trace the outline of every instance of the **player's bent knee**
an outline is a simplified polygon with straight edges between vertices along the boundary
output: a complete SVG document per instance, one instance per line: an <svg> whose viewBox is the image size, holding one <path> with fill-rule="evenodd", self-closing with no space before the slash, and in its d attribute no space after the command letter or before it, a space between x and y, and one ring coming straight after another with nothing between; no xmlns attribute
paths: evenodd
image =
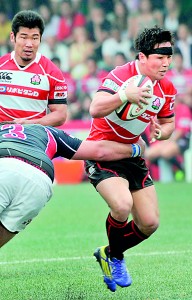
<svg viewBox="0 0 192 300"><path fill-rule="evenodd" d="M112 213L115 219L120 220L118 221L123 221L127 219L131 211L132 205L128 203L119 203L119 204L112 207L111 208Z"/></svg>
<svg viewBox="0 0 192 300"><path fill-rule="evenodd" d="M159 226L159 222L158 220L154 220L154 221L144 225L139 226L139 228L141 231L142 232L146 235L149 236L153 234L158 228Z"/></svg>

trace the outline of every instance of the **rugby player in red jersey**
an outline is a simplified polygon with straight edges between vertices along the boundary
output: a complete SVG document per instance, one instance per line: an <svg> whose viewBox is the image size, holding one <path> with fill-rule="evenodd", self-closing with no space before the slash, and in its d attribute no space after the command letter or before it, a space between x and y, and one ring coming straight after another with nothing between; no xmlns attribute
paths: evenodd
<svg viewBox="0 0 192 300"><path fill-rule="evenodd" d="M93 118L92 126L89 135L88 140L112 140L127 144L136 142L149 124L151 124L151 138L154 142L155 139L164 140L170 137L174 129L175 120L174 113L174 102L176 91L173 85L165 76L171 63L174 41L172 33L157 26L142 31L135 40L135 48L137 52L136 60L129 62L122 66L118 66L109 73L104 79L101 85L93 98L90 108L90 113ZM132 284L132 280L127 270L124 256L124 252L142 242L155 232L159 225L159 217L158 202L155 188L144 159L140 157L134 157L133 153L133 157L113 162L106 162L86 161L86 170L90 181L109 206L110 211L106 219L106 230L109 244L96 249L94 254L101 267L104 277L104 281L108 288L114 292L117 286L126 287ZM139 74L148 76L153 81L153 95L150 101L151 104L146 111L136 118L131 120L122 120L116 112L117 108L127 101L138 104L142 109L142 103L149 102L148 88L134 86L131 82L124 91L120 89L123 83L131 77ZM158 121L153 120L156 116Z"/></svg>
<svg viewBox="0 0 192 300"><path fill-rule="evenodd" d="M14 49L11 53L6 54L0 58L0 122L5 121L13 121L21 123L36 123L44 125L48 125L57 126L61 125L65 122L67 115L67 84L60 69L53 64L49 59L39 53L38 50L44 29L44 22L41 16L35 12L30 10L17 12L12 21L12 31L10 35L10 39L13 45Z"/></svg>

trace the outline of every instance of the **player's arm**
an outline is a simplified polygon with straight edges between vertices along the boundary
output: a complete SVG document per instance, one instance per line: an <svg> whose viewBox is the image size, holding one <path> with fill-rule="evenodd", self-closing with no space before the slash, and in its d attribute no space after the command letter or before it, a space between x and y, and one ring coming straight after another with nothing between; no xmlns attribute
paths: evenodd
<svg viewBox="0 0 192 300"><path fill-rule="evenodd" d="M137 144L126 144L103 140L101 141L86 141L88 140L83 141L77 151L72 158L72 159L79 160L87 160L87 159L99 161L108 161L117 160L125 158L135 157L140 156L144 153L145 147L145 142L140 138Z"/></svg>
<svg viewBox="0 0 192 300"><path fill-rule="evenodd" d="M173 132L174 132L175 126L175 117L170 117L172 118L159 118L158 121L155 121L152 117L150 127L150 136L151 142L154 142L156 140L164 140L169 139Z"/></svg>
<svg viewBox="0 0 192 300"><path fill-rule="evenodd" d="M122 98L121 93L120 94L121 89L117 92L115 94L109 92L99 91L95 94L91 103L89 111L91 116L94 118L98 118L103 117L109 114L120 106L128 100L125 99L129 99L129 102L134 103L136 103L141 109L142 107L142 101L143 103L147 103L149 102L145 99L151 97L149 93L147 93L151 90L147 87L138 87L133 85L133 83L129 83L125 91L124 92L124 98Z"/></svg>
<svg viewBox="0 0 192 300"><path fill-rule="evenodd" d="M91 102L89 111L90 115L94 118L98 118L103 117L109 114L113 111L117 109L121 104L122 106L122 101L121 101L119 96L118 93L112 94L108 92L101 91L97 91L93 97L92 102Z"/></svg>
<svg viewBox="0 0 192 300"><path fill-rule="evenodd" d="M53 127L62 125L66 120L67 116L67 105L65 104L52 104L48 106L50 111L48 114L41 118L37 118L27 119L24 118L16 119L15 122L21 124L40 124L46 126L48 125Z"/></svg>

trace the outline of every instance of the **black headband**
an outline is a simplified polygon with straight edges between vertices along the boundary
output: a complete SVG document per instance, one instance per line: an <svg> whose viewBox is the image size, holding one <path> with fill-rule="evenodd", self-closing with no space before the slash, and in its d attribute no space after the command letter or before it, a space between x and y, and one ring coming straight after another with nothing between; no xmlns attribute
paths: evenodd
<svg viewBox="0 0 192 300"><path fill-rule="evenodd" d="M155 48L155 49L140 51L147 55L154 54L168 55L172 55L173 53L172 47L162 47L158 48Z"/></svg>

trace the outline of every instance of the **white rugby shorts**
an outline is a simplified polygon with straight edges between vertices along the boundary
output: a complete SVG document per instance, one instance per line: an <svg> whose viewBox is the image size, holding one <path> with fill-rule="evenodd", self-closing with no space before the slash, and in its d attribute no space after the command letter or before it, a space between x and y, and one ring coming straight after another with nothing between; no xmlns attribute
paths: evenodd
<svg viewBox="0 0 192 300"><path fill-rule="evenodd" d="M41 210L50 199L52 195L52 182L50 178L44 173L40 170L18 159L12 158L0 158L0 221L6 229L13 233L18 232L22 230L38 215Z"/></svg>

